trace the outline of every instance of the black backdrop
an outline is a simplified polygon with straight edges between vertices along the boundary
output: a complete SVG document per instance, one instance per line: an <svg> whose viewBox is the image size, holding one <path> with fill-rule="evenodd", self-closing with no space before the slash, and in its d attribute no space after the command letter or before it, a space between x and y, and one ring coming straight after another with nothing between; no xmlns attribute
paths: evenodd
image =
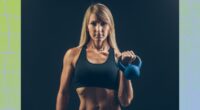
<svg viewBox="0 0 200 110"><path fill-rule="evenodd" d="M141 57L143 61L142 74L140 79L131 81L133 82L135 97L131 105L126 109L131 110L179 110L179 30L179 0L132 0L128 1L106 0L104 1L99 1L109 7L114 17L118 45L121 50L132 50ZM57 0L22 0L22 58L22 103L22 110L55 110L56 96L58 91L64 53L70 48L78 45L84 12L89 5L95 1L93 0L81 0L77 1ZM76 109L77 107L76 103L78 103L76 96L71 101L71 110Z"/></svg>

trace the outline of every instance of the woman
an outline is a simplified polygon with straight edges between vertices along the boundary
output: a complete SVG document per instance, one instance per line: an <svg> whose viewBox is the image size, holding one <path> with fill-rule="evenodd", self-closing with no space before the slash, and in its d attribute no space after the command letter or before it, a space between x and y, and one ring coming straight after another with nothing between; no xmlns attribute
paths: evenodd
<svg viewBox="0 0 200 110"><path fill-rule="evenodd" d="M57 97L56 110L63 110L68 107L67 103L68 104L70 96L70 86L72 83L72 75L74 75L75 85L76 91L80 100L79 110L121 110L120 106L128 106L131 102L133 98L133 90L132 86L131 81L126 79L123 74L121 70L120 71L116 65L120 57L121 62L126 65L126 64L131 63L135 60L136 56L133 51L126 51L121 53L118 48L116 43L115 34L114 21L111 13L109 9L105 5L97 3L90 6L87 10L84 17L82 28L81 36L79 46L69 49L64 56L63 67L58 95Z"/></svg>

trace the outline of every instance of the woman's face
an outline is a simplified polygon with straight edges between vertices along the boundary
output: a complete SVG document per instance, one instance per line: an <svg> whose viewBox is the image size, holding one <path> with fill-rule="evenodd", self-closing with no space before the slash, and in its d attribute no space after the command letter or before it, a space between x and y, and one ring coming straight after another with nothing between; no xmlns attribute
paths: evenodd
<svg viewBox="0 0 200 110"><path fill-rule="evenodd" d="M100 42L106 40L108 36L110 31L110 27L109 24L103 21L98 20L98 19L95 14L91 14L89 20L87 27L89 33L92 40L96 42L96 41Z"/></svg>

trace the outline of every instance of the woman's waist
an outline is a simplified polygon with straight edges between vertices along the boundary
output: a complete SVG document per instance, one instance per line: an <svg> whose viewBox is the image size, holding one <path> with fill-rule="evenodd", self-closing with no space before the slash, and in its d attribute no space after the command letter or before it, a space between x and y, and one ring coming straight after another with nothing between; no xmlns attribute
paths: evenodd
<svg viewBox="0 0 200 110"><path fill-rule="evenodd" d="M121 110L119 109L120 105L118 102L118 97L117 99L116 91L115 91L111 89L102 88L94 87L80 87L76 89L76 91L79 97L80 101L80 108L92 108L89 110ZM113 109L114 108L116 109Z"/></svg>

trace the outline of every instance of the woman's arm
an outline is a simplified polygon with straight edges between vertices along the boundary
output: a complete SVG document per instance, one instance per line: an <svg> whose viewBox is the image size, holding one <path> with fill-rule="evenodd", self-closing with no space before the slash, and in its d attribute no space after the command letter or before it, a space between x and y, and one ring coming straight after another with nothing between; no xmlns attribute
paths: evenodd
<svg viewBox="0 0 200 110"><path fill-rule="evenodd" d="M74 57L72 50L73 49L69 49L66 53L63 60L63 67L60 81L60 85L57 97L56 106L56 110L66 110L64 109L68 107L68 105L66 104L68 104L70 96L70 88L69 90L71 83L71 79L73 78L71 78L73 70L72 62Z"/></svg>
<svg viewBox="0 0 200 110"><path fill-rule="evenodd" d="M126 108L129 104L130 106L131 101L132 101L134 96L133 91L131 80L127 80L124 76L121 70L120 73L120 80L118 93L118 97L119 101L123 107L124 105Z"/></svg>
<svg viewBox="0 0 200 110"><path fill-rule="evenodd" d="M131 101L133 100L134 94L134 93L132 85L131 80L127 80L124 75L124 74L120 69L119 73L120 75L119 82L118 97L118 98L121 105L127 107L129 104L130 106ZM122 53L118 51L118 53L116 50L116 54L117 60L120 58L121 58L122 62L126 64L133 62L136 56L135 55L133 52L134 51L128 51L122 52Z"/></svg>

